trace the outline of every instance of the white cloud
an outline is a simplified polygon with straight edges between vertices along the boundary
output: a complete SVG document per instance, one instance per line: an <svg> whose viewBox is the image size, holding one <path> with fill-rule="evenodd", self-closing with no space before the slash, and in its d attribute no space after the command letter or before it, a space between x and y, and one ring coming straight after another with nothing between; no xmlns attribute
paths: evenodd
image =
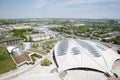
<svg viewBox="0 0 120 80"><path fill-rule="evenodd" d="M105 3L110 2L114 2L119 0L70 0L68 1L67 1L63 4L67 6L70 5L75 5L80 4L84 4L97 3L103 3L107 2Z"/></svg>
<svg viewBox="0 0 120 80"><path fill-rule="evenodd" d="M72 5L82 4L93 3L99 3L110 2L119 1L117 0L36 0L36 7L41 8L49 7L47 8L52 7L64 7Z"/></svg>
<svg viewBox="0 0 120 80"><path fill-rule="evenodd" d="M36 0L36 4L34 5L38 8L42 8L45 7L48 3L48 1L44 0Z"/></svg>

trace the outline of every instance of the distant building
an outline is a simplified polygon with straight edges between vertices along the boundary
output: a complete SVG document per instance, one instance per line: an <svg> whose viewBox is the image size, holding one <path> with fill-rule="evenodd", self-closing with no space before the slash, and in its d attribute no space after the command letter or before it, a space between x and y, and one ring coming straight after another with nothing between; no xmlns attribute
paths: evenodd
<svg viewBox="0 0 120 80"><path fill-rule="evenodd" d="M114 20L109 20L109 24L117 24L118 22Z"/></svg>
<svg viewBox="0 0 120 80"><path fill-rule="evenodd" d="M30 41L37 41L47 39L55 38L59 37L59 33L52 32L48 32L46 33L38 34L26 35L27 39Z"/></svg>
<svg viewBox="0 0 120 80"><path fill-rule="evenodd" d="M28 25L24 25L20 24L22 25L18 24L17 25L13 25L12 28L15 29L21 29L32 28L32 27Z"/></svg>
<svg viewBox="0 0 120 80"><path fill-rule="evenodd" d="M36 41L48 39L55 38L59 37L61 35L57 32L54 32L48 29L47 27L51 27L55 26L53 27L57 26L60 27L60 25L49 25L42 27L38 26L33 28L33 30L41 32L39 34L35 34L27 35L26 36L29 41Z"/></svg>
<svg viewBox="0 0 120 80"><path fill-rule="evenodd" d="M78 27L81 26L85 26L85 24L79 23L78 24L74 24L74 26Z"/></svg>
<svg viewBox="0 0 120 80"><path fill-rule="evenodd" d="M108 40L106 39L112 39L118 37L116 36L120 36L120 32L114 31L115 32L111 32L103 35L104 39Z"/></svg>
<svg viewBox="0 0 120 80"><path fill-rule="evenodd" d="M0 39L0 46L4 47L11 46L21 44L25 41L21 38L17 37L6 37L8 38L4 38Z"/></svg>

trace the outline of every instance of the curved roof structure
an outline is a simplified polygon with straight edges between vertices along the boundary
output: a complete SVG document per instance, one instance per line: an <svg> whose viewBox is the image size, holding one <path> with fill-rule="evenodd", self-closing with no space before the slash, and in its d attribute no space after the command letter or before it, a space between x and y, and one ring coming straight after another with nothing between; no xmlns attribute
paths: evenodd
<svg viewBox="0 0 120 80"><path fill-rule="evenodd" d="M8 47L7 48L7 49L10 54L15 47L14 46L10 46Z"/></svg>
<svg viewBox="0 0 120 80"><path fill-rule="evenodd" d="M80 69L78 70L84 69L88 69L94 71L105 73L111 75L112 75L111 68L112 70L112 66L115 60L119 59L119 56L112 50L98 43L95 43L87 40L73 39L69 40L65 40L58 42L55 46L53 50L53 59L55 63L58 68L58 71L72 70L73 68L73 70Z"/></svg>

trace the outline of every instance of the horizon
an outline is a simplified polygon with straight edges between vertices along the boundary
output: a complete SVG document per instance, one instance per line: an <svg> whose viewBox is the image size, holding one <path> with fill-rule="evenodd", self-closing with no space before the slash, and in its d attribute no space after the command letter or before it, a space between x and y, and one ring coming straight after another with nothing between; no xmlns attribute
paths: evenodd
<svg viewBox="0 0 120 80"><path fill-rule="evenodd" d="M87 20L120 20L119 18L69 18L65 17L67 18L0 18L0 20L23 20L32 19L30 20L35 19L74 19Z"/></svg>
<svg viewBox="0 0 120 80"><path fill-rule="evenodd" d="M0 19L17 19L34 18L75 18L92 19L120 19L120 1L118 0L63 0L59 1L53 0L0 0Z"/></svg>

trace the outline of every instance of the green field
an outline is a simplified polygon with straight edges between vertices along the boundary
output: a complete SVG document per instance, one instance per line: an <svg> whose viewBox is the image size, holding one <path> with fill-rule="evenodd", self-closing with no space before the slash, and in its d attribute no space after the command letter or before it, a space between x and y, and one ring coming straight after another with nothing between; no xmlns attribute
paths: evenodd
<svg viewBox="0 0 120 80"><path fill-rule="evenodd" d="M0 74L7 72L11 70L17 69L16 68L16 66L9 54L5 48L1 48L0 46Z"/></svg>
<svg viewBox="0 0 120 80"><path fill-rule="evenodd" d="M2 54L0 54L0 62L6 59L8 57Z"/></svg>

